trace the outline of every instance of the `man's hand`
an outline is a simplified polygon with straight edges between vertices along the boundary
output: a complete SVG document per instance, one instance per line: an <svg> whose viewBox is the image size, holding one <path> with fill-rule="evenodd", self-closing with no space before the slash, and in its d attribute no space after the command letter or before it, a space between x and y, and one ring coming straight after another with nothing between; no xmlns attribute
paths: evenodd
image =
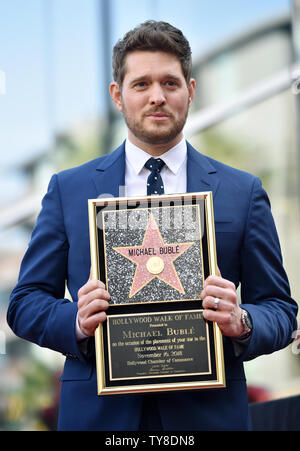
<svg viewBox="0 0 300 451"><path fill-rule="evenodd" d="M241 309L238 302L235 285L231 282L219 276L210 276L205 280L202 293L203 307L204 308L203 317L207 320L216 321L223 335L231 337L239 337L243 332L243 327L241 319ZM220 299L216 309L215 298Z"/></svg>
<svg viewBox="0 0 300 451"><path fill-rule="evenodd" d="M79 289L78 294L78 321L81 331L88 336L93 336L96 329L100 323L106 321L106 315L105 311L108 309L110 297L108 291L106 291L104 283L98 280L93 280L90 278L86 284Z"/></svg>

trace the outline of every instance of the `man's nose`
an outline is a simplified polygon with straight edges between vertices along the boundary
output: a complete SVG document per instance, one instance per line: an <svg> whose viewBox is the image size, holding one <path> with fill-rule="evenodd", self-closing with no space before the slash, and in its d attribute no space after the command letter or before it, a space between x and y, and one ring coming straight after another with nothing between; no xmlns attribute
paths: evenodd
<svg viewBox="0 0 300 451"><path fill-rule="evenodd" d="M162 86L158 84L157 85L153 85L150 94L150 98L149 100L152 105L161 105L166 103L166 99L164 91Z"/></svg>

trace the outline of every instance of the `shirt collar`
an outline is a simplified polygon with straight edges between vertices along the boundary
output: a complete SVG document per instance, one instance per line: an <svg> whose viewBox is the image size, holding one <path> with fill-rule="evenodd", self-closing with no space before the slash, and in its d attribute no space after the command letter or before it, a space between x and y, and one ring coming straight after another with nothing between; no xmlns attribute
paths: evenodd
<svg viewBox="0 0 300 451"><path fill-rule="evenodd" d="M183 138L178 144L166 152L162 155L160 157L165 163L168 168L176 175L184 162L186 158L187 153L187 149L186 140ZM146 162L151 156L138 147L131 143L127 137L125 145L126 161L132 166L134 170L137 175L142 171Z"/></svg>

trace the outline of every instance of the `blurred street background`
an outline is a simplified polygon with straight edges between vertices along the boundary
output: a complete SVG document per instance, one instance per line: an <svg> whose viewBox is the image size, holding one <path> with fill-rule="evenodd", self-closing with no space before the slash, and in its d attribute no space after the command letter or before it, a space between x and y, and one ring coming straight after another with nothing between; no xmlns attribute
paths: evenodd
<svg viewBox="0 0 300 451"><path fill-rule="evenodd" d="M294 298L300 300L300 173L299 110L300 104L300 0L188 0L184 2L163 0L0 0L0 430L55 430L60 385L58 381L64 361L64 356L18 339L6 325L6 312L10 293L17 280L20 262L28 243L32 229L52 173L74 166L112 151L126 136L122 119L110 101L108 87L111 80L111 57L113 44L130 29L148 19L165 20L182 29L192 47L197 93L185 131L186 138L202 153L259 176L269 195L282 247L284 261ZM250 401L262 401L300 394L300 351L296 342L280 352L259 358L245 364Z"/></svg>

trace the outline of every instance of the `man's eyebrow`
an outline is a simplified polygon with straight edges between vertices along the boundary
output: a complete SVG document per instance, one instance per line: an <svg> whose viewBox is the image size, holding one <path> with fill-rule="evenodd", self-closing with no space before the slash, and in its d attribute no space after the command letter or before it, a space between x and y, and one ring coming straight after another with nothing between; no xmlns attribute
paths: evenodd
<svg viewBox="0 0 300 451"><path fill-rule="evenodd" d="M131 85L148 79L151 77L148 75L143 75L141 76L140 76L136 78L135 78L132 80L130 82Z"/></svg>
<svg viewBox="0 0 300 451"><path fill-rule="evenodd" d="M131 85L142 81L149 80L151 77L151 75L146 75L147 74L137 77L130 81L130 83ZM170 79L175 80L179 82L181 81L181 78L176 75L169 73L168 73L164 75L163 76L162 78L166 79Z"/></svg>
<svg viewBox="0 0 300 451"><path fill-rule="evenodd" d="M171 74L166 74L164 78L168 78L171 79L179 81L177 82L181 81L181 78L176 75L169 73Z"/></svg>

